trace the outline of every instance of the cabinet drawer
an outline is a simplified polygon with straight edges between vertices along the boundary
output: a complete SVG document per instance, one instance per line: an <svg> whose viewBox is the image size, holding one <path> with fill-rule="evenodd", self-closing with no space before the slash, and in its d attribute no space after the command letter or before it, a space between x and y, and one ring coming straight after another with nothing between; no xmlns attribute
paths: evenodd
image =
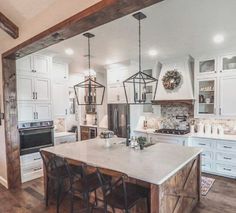
<svg viewBox="0 0 236 213"><path fill-rule="evenodd" d="M213 158L213 153L209 151L203 151L201 155L202 157L202 159L207 160L212 160Z"/></svg>
<svg viewBox="0 0 236 213"><path fill-rule="evenodd" d="M35 171L28 173L21 173L21 178L23 183L25 182L39 178L43 176L43 171L42 169L40 170Z"/></svg>
<svg viewBox="0 0 236 213"><path fill-rule="evenodd" d="M192 146L196 147L207 148L211 148L213 145L212 141L204 139L195 139L193 140L192 141Z"/></svg>
<svg viewBox="0 0 236 213"><path fill-rule="evenodd" d="M222 161L236 164L236 155L228 153L216 153L216 160L218 161Z"/></svg>
<svg viewBox="0 0 236 213"><path fill-rule="evenodd" d="M231 176L236 176L236 166L227 165L223 164L216 164L216 170L217 172Z"/></svg>
<svg viewBox="0 0 236 213"><path fill-rule="evenodd" d="M21 170L23 174L30 173L38 171L43 170L43 165L42 161L35 161L37 162L32 162L25 165L23 165L21 166Z"/></svg>
<svg viewBox="0 0 236 213"><path fill-rule="evenodd" d="M203 159L202 164L201 166L203 171L211 171L213 169L213 165L212 162L206 161L205 162Z"/></svg>
<svg viewBox="0 0 236 213"><path fill-rule="evenodd" d="M236 143L228 142L217 142L217 149L226 151L229 152L227 151L235 152L236 150Z"/></svg>
<svg viewBox="0 0 236 213"><path fill-rule="evenodd" d="M40 161L41 163L42 159L41 156L39 152L35 153L29 154L26 155L22 155L20 158L21 162L21 165L24 165L30 163Z"/></svg>

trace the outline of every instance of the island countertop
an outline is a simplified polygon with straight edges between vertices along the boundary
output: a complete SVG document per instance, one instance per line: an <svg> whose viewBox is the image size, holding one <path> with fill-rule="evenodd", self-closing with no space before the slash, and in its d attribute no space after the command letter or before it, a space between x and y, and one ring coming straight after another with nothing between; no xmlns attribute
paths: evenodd
<svg viewBox="0 0 236 213"><path fill-rule="evenodd" d="M198 148L183 147L178 145L159 143L144 149L145 150L135 150L125 146L126 139L122 138L115 138L109 139L112 146L108 148L105 147L105 140L96 138L86 141L60 145L43 149L45 151L73 160L84 162L91 166L100 167L113 170L127 174L130 177L154 184L159 185L161 184L177 172L198 155L200 154L202 150Z"/></svg>

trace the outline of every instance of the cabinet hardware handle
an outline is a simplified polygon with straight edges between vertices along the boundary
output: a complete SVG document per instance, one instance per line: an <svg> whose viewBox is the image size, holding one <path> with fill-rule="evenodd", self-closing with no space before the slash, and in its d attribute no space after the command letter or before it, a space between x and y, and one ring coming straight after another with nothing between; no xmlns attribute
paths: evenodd
<svg viewBox="0 0 236 213"><path fill-rule="evenodd" d="M35 162L37 160L41 160L40 156L39 158L34 158Z"/></svg>
<svg viewBox="0 0 236 213"><path fill-rule="evenodd" d="M219 113L221 116L222 112L222 109L220 107L219 109Z"/></svg>
<svg viewBox="0 0 236 213"><path fill-rule="evenodd" d="M232 170L227 168L223 168L223 170L228 171L232 171Z"/></svg>
<svg viewBox="0 0 236 213"><path fill-rule="evenodd" d="M202 154L202 156L206 156L206 154Z"/></svg>
<svg viewBox="0 0 236 213"><path fill-rule="evenodd" d="M36 119L35 112L33 114L34 119Z"/></svg>
<svg viewBox="0 0 236 213"><path fill-rule="evenodd" d="M41 167L39 168L34 169L34 171L38 171L42 169Z"/></svg>
<svg viewBox="0 0 236 213"><path fill-rule="evenodd" d="M35 92L35 98L37 101L37 92Z"/></svg>
<svg viewBox="0 0 236 213"><path fill-rule="evenodd" d="M33 99L35 99L35 92L33 92Z"/></svg>
<svg viewBox="0 0 236 213"><path fill-rule="evenodd" d="M232 147L227 146L223 146L223 147L228 149L232 149Z"/></svg>
<svg viewBox="0 0 236 213"><path fill-rule="evenodd" d="M65 109L65 115L67 115L67 109Z"/></svg>
<svg viewBox="0 0 236 213"><path fill-rule="evenodd" d="M226 160L232 160L232 158L226 157L223 158Z"/></svg>
<svg viewBox="0 0 236 213"><path fill-rule="evenodd" d="M205 146L207 145L203 143L199 143L199 145Z"/></svg>

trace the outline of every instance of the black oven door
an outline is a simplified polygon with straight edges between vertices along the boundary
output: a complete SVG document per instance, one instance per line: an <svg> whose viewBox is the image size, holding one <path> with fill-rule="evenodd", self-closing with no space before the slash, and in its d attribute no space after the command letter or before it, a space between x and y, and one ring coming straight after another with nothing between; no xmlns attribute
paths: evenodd
<svg viewBox="0 0 236 213"><path fill-rule="evenodd" d="M40 128L38 129L28 129L20 130L20 153L21 155L28 154L32 153L37 152L42 148L46 147L53 146L54 142L53 128Z"/></svg>

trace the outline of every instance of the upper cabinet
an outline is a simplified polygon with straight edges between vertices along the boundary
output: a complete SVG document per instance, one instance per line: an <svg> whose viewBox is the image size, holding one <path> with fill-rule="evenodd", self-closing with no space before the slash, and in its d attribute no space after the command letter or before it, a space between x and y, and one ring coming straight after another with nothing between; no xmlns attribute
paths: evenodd
<svg viewBox="0 0 236 213"><path fill-rule="evenodd" d="M68 64L65 63L53 62L52 69L52 75L53 81L58 83L60 82L64 82L68 80L69 73Z"/></svg>
<svg viewBox="0 0 236 213"><path fill-rule="evenodd" d="M219 69L220 73L225 74L236 74L236 54L232 54L234 55L221 56L220 59L220 67Z"/></svg>
<svg viewBox="0 0 236 213"><path fill-rule="evenodd" d="M215 116L216 114L216 87L217 89L216 82L216 78L210 78L206 79L196 80L196 97L197 99L195 105L196 113L199 117L202 116Z"/></svg>
<svg viewBox="0 0 236 213"><path fill-rule="evenodd" d="M217 58L211 57L207 58L201 58L196 61L196 71L198 75L206 75L213 74L217 73Z"/></svg>
<svg viewBox="0 0 236 213"><path fill-rule="evenodd" d="M42 102L42 101L46 102L50 102L51 98L51 89L50 80L46 78L42 78L29 76L19 75L21 76L17 76L17 100L20 101L37 101Z"/></svg>
<svg viewBox="0 0 236 213"><path fill-rule="evenodd" d="M17 74L22 75L42 76L45 76L50 74L50 62L51 58L46 56L38 55L30 55L17 60L16 62L16 66Z"/></svg>
<svg viewBox="0 0 236 213"><path fill-rule="evenodd" d="M195 100L196 98L195 107L195 117L209 117L209 116L217 118L231 118L236 117L236 108L234 107L236 104L236 96L233 89L236 84L236 54L229 54L231 55L209 57L207 58L200 58L196 60L195 69L196 69L195 76Z"/></svg>

